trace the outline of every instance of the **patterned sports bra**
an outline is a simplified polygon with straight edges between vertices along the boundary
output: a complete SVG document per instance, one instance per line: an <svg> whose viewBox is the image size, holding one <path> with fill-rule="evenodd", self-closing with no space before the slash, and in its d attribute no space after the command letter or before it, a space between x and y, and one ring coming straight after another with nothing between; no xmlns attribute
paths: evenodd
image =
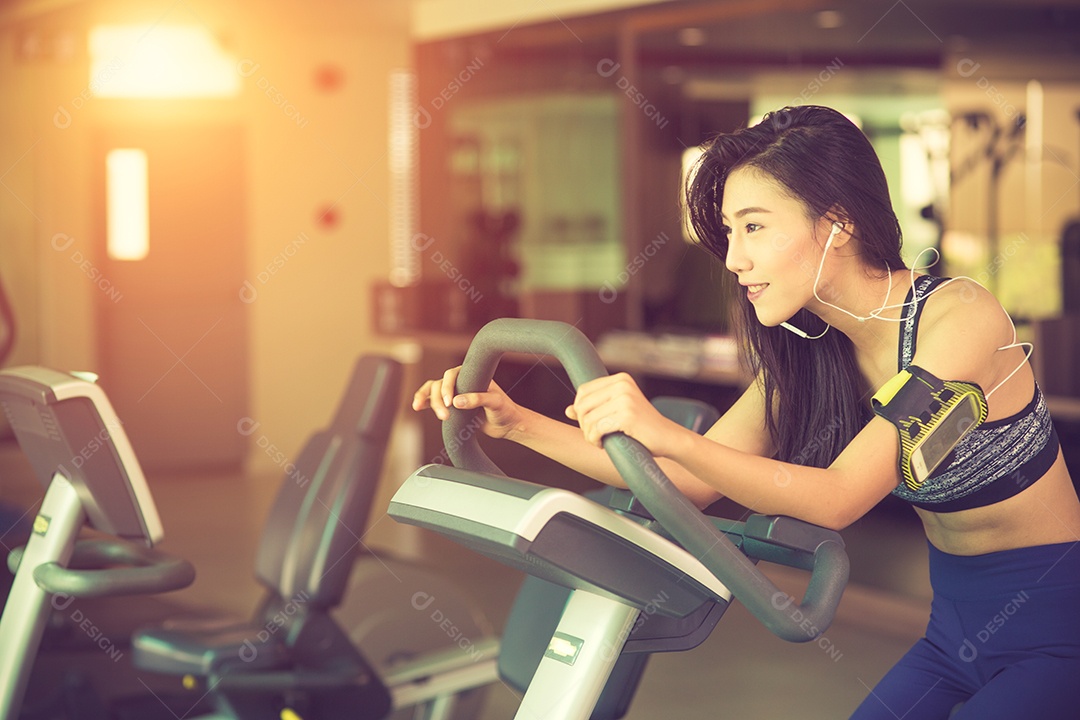
<svg viewBox="0 0 1080 720"><path fill-rule="evenodd" d="M1058 458L1059 440L1041 391L1036 383L1033 399L1021 411L1008 417L984 423L964 437L919 490L913 491L902 482L892 493L918 507L935 512L952 512L990 505L1018 494L1045 474ZM910 365L915 352L918 324L923 307L922 300L946 278L922 276L916 280L904 303L912 302L901 326L899 346L899 370Z"/></svg>

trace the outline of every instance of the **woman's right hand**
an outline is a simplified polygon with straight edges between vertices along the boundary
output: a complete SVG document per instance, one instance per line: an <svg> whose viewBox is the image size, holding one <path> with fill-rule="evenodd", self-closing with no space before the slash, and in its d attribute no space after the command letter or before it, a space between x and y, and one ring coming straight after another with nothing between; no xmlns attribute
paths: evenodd
<svg viewBox="0 0 1080 720"><path fill-rule="evenodd" d="M461 367L448 369L441 378L427 381L414 394L412 407L416 412L429 407L441 421L449 417L448 405L458 409L484 408L485 422L481 429L484 434L494 438L505 438L521 423L524 413L494 381L491 382L487 392L455 394L456 381Z"/></svg>

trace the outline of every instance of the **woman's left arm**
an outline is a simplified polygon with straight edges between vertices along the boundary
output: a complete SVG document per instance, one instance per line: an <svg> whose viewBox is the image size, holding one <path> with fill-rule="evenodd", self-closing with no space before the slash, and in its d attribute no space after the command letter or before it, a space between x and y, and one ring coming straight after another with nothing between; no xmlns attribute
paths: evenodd
<svg viewBox="0 0 1080 720"><path fill-rule="evenodd" d="M841 529L860 517L891 491L899 482L897 455L899 447L896 430L888 421L875 417L848 445L829 468L816 468L783 462L733 449L663 418L644 397L630 376L622 373L584 383L567 415L579 422L588 440L596 445L610 432L620 431L640 441L656 456L670 459L707 484L736 502L757 512L790 516L833 529Z"/></svg>

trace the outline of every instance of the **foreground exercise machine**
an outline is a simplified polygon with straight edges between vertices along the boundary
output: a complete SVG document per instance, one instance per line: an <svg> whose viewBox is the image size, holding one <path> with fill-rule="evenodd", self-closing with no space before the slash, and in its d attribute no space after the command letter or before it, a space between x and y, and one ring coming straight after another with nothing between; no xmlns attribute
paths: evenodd
<svg viewBox="0 0 1080 720"><path fill-rule="evenodd" d="M22 367L0 372L0 403L18 441L46 492L27 545L10 553L7 564L16 575L0 621L0 720L13 720L18 715L35 656L50 612L56 607L66 607L71 598L164 592L185 587L195 579L190 563L150 549L162 536L162 527L146 482L116 415L101 388L88 379L40 368ZM83 525L115 537L76 542Z"/></svg>
<svg viewBox="0 0 1080 720"><path fill-rule="evenodd" d="M604 437L603 445L630 490L609 492L602 504L567 491L507 478L477 443L475 411L453 410L443 427L446 447L456 467L427 465L412 473L392 499L388 513L397 520L439 532L476 551L541 579L523 587L503 634L498 670L504 681L526 691L516 717L577 720L621 717L627 708L649 652L686 650L704 641L732 599L737 599L774 634L793 643L814 640L830 625L848 577L848 560L839 534L789 517L751 516L743 523L705 516L672 485L643 446L620 432ZM503 352L515 352L554 356L562 363L575 387L607 373L594 348L577 329L559 322L503 319L490 322L474 337L458 379L458 393L486 390ZM760 559L812 571L801 603L776 587L754 564Z"/></svg>
<svg viewBox="0 0 1080 720"><path fill-rule="evenodd" d="M418 717L467 720L483 699L480 688L495 679L494 654L497 647L488 624L449 581L417 565L364 552L362 543L391 428L400 403L401 367L389 358L367 356L358 360L329 427L314 434L285 473L258 549L255 574L267 591L251 619L209 618L171 620L166 626L139 630L132 639L132 659L137 669L184 677L188 691L126 699L113 705L114 716L144 720L211 713L220 718L348 718ZM0 371L0 398L38 475L81 484L77 498L100 531L133 535L122 522L130 512L151 518L152 537L161 539L156 511L122 427L100 387L87 379L37 368ZM17 717L21 694L41 636L0 644L0 686L16 667L24 677L14 678L0 705L0 720ZM419 611L408 602L420 590L439 598L439 606L474 643L463 650L437 624L416 622ZM12 592L2 632L15 632L29 596L25 581ZM111 570L82 576L81 594L102 595L108 586L120 589ZM53 519L51 532L73 541L83 521L77 507L63 528ZM74 588L36 582L44 589L34 601L49 611L48 593L76 594ZM29 548L20 566L20 576L45 574ZM141 590L165 589L142 568ZM40 437L57 437L52 445ZM103 522L100 508L110 512Z"/></svg>
<svg viewBox="0 0 1080 720"><path fill-rule="evenodd" d="M138 668L185 678L195 691L171 699L176 715L189 716L194 699L206 693L219 717L274 718L284 707L303 718L383 718L389 705L395 718L474 720L484 700L486 686L498 679L495 659L500 646L487 621L456 586L441 575L409 562L361 549L390 426L399 404L400 372L385 359L361 361L329 427L311 438L284 479L268 520L256 561L256 574L267 588L267 596L251 620L171 621L167 626L140 630L133 638L133 661ZM660 410L695 429L716 411L691 401L657 400ZM144 720L162 697L129 709L127 716ZM531 613L534 617L552 607L544 602Z"/></svg>

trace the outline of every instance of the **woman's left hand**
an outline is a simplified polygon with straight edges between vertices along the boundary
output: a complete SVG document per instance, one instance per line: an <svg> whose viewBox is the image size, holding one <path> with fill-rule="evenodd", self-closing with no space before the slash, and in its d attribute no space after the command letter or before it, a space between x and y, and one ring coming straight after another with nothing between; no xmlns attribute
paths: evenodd
<svg viewBox="0 0 1080 720"><path fill-rule="evenodd" d="M599 447L604 436L613 432L622 432L640 442L657 458L668 455L681 427L662 416L643 394L631 377L624 372L583 383L578 390L574 404L566 408L566 415L579 423L588 442Z"/></svg>

